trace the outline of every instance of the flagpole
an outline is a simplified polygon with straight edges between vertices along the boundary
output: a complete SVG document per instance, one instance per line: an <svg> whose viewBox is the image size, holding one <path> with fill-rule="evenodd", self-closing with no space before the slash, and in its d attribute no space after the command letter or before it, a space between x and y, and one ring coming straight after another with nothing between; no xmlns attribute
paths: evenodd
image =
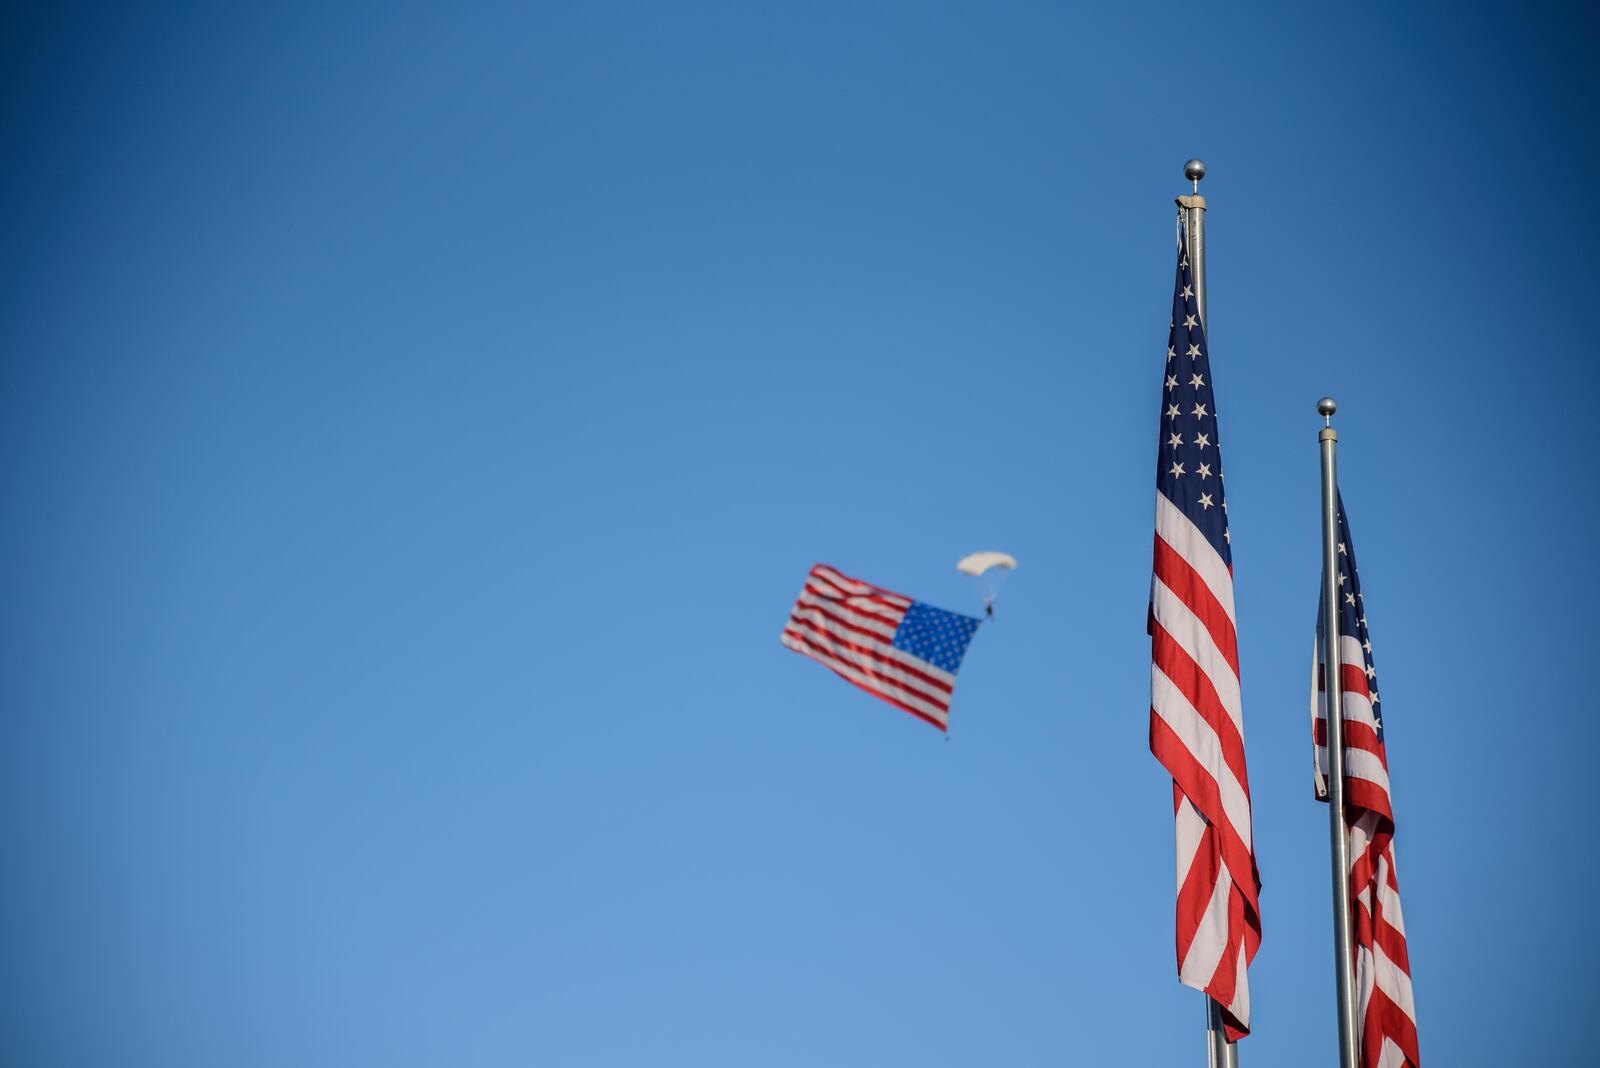
<svg viewBox="0 0 1600 1068"><path fill-rule="evenodd" d="M1204 222L1206 206L1205 198L1198 194L1198 182L1207 174L1204 162L1198 159L1192 159L1186 162L1184 169L1185 178L1193 183L1193 195L1175 198L1183 213L1185 229L1187 235L1192 284L1201 323L1208 328L1206 289ZM1210 341L1209 329L1206 341Z"/></svg>
<svg viewBox="0 0 1600 1068"><path fill-rule="evenodd" d="M1193 183L1193 194L1175 198L1183 217L1192 285L1201 324L1205 331L1208 344L1210 340L1206 285L1204 225L1206 206L1205 198L1198 194L1198 182L1206 175L1205 163L1198 159L1189 159L1184 166L1184 177ZM1221 1007L1207 995L1207 1058L1209 1068L1239 1068L1237 1044L1227 1040Z"/></svg>
<svg viewBox="0 0 1600 1068"><path fill-rule="evenodd" d="M1340 1068L1356 1068L1355 995L1352 961L1349 839L1345 823L1345 761L1339 617L1340 573L1335 449L1339 437L1330 424L1337 405L1331 396L1318 401L1317 409L1326 421L1320 433L1323 537L1322 642L1326 724L1326 748L1330 767L1327 781L1330 827L1339 1056Z"/></svg>

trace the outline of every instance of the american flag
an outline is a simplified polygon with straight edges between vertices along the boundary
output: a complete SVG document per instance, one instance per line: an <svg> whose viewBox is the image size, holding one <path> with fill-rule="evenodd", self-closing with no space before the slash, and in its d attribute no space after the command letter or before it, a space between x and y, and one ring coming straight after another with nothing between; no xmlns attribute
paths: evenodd
<svg viewBox="0 0 1600 1068"><path fill-rule="evenodd" d="M1249 1032L1249 1003L1246 970L1259 945L1258 879L1253 854L1250 800L1244 749L1230 548L1213 388L1185 244L1180 242L1172 321L1163 385L1158 456L1153 574L1148 625L1152 639L1151 750L1172 776L1176 829L1176 942L1180 982L1205 991L1221 1007L1227 1037L1233 1041Z"/></svg>
<svg viewBox="0 0 1600 1068"><path fill-rule="evenodd" d="M948 724L949 706L957 671L980 620L933 607L847 576L826 564L813 566L781 636L784 646L819 661L850 682L901 709L946 731Z"/></svg>
<svg viewBox="0 0 1600 1068"><path fill-rule="evenodd" d="M1339 657L1345 740L1346 823L1350 844L1353 946L1360 1055L1363 1068L1417 1068L1420 1062L1407 946L1396 877L1393 838L1395 827L1390 793L1381 704L1353 544L1341 496L1338 505L1340 620ZM1327 724L1321 673L1317 671L1311 696L1315 758L1315 783L1318 799L1327 800ZM1321 661L1320 633L1317 644L1317 664Z"/></svg>

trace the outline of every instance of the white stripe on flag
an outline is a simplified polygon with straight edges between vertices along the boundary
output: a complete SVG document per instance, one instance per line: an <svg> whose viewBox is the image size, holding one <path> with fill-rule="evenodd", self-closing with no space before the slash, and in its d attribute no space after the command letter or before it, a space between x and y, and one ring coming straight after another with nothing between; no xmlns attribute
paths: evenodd
<svg viewBox="0 0 1600 1068"><path fill-rule="evenodd" d="M794 650L826 664L847 678L869 690L889 696L932 717L941 723L945 722L947 717L947 705L936 704L924 696L907 690L863 671L843 655L837 655L805 645L792 631L786 629L782 637L783 644Z"/></svg>
<svg viewBox="0 0 1600 1068"><path fill-rule="evenodd" d="M1207 587L1222 605L1229 619L1236 623L1231 572L1203 533L1158 489L1156 495L1156 533L1198 573Z"/></svg>
<svg viewBox="0 0 1600 1068"><path fill-rule="evenodd" d="M1231 827L1248 847L1251 843L1251 827L1249 798L1229 767L1222 752L1221 744L1211 726L1192 706L1179 688L1157 667L1152 666L1152 706L1184 744L1217 785L1219 796Z"/></svg>

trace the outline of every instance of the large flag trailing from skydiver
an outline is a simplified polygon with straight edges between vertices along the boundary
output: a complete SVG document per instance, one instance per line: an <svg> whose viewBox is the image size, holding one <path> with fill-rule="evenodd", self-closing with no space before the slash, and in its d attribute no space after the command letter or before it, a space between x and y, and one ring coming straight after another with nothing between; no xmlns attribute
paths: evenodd
<svg viewBox="0 0 1600 1068"><path fill-rule="evenodd" d="M822 663L848 681L887 702L945 731L948 726L949 707L957 671L980 620L934 607L847 576L823 563L812 568L781 637L784 646Z"/></svg>
<svg viewBox="0 0 1600 1068"><path fill-rule="evenodd" d="M1172 318L1163 381L1156 478L1154 558L1149 609L1149 631L1152 641L1150 749L1172 776L1176 831L1176 941L1180 982L1206 992L1220 1006L1230 1042L1249 1032L1249 1003L1246 970L1260 943L1259 884L1253 854L1251 808L1244 748L1230 543L1211 371L1185 241L1179 245Z"/></svg>

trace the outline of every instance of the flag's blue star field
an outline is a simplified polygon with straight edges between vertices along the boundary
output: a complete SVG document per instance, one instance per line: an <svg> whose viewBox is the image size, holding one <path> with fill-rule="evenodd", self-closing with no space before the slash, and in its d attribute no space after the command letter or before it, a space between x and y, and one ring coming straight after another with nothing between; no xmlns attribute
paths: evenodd
<svg viewBox="0 0 1600 1068"><path fill-rule="evenodd" d="M1161 435L1157 469L1157 487L1196 525L1231 569L1231 558L1215 404L1205 336L1194 291L1185 240L1180 252L1162 395Z"/></svg>
<svg viewBox="0 0 1600 1068"><path fill-rule="evenodd" d="M914 601L907 610L893 637L892 645L952 674L958 671L966 650L982 620L940 609Z"/></svg>
<svg viewBox="0 0 1600 1068"><path fill-rule="evenodd" d="M1355 553L1341 494L1338 500L1338 541L1337 549L1339 568L1337 579L1339 591L1340 631L1342 636L1352 637L1361 645L1363 653L1361 668L1367 679L1379 743L1384 741L1383 714L1381 706L1363 596L1361 592Z"/></svg>

